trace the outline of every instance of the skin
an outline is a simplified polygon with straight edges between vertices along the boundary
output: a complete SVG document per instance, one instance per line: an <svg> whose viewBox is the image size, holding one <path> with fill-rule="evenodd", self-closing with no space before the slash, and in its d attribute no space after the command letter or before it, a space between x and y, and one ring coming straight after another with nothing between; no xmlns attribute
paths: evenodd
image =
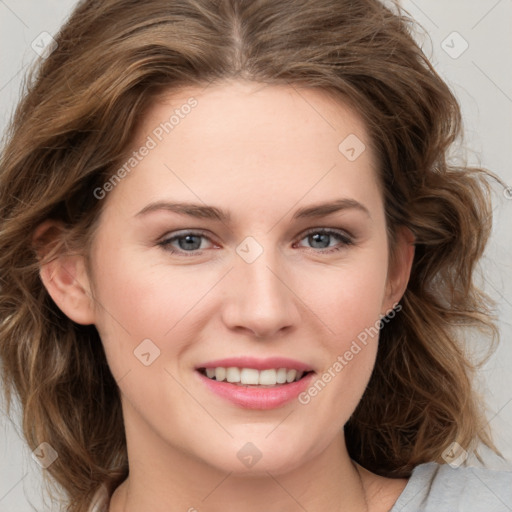
<svg viewBox="0 0 512 512"><path fill-rule="evenodd" d="M204 361L233 356L283 356L305 361L321 376L366 328L370 327L400 299L406 287L414 251L409 233L400 232L396 248L397 258L390 261L383 202L367 132L357 113L317 90L234 81L176 91L156 101L141 123L131 150L141 147L156 127L193 96L199 104L102 200L107 201L92 245L89 274L82 256L63 255L41 268L42 279L57 305L77 323L96 325L104 345L108 362L121 391L131 476L113 493L110 512L167 511L249 512L264 510L275 512L340 510L349 511L389 511L407 480L382 478L350 461L342 429L362 397L375 362L378 339L374 338L305 406L296 400L273 410L245 410L213 394L198 379L193 367ZM193 202L229 210L231 221L194 218L163 209L137 214L154 201ZM296 209L342 198L359 202L366 209L349 208L317 218L291 219ZM162 246L161 241L187 230L204 231L199 250L186 252L176 239ZM354 134L368 147L352 162L337 147L350 134ZM146 367L133 354L143 339L151 339L161 355ZM235 250L250 235L264 251L253 263L246 262ZM249 441L258 448L262 458L250 469L240 462L236 454ZM329 228L340 233L316 242L306 232L314 228ZM52 225L46 222L39 230L39 236Z"/></svg>

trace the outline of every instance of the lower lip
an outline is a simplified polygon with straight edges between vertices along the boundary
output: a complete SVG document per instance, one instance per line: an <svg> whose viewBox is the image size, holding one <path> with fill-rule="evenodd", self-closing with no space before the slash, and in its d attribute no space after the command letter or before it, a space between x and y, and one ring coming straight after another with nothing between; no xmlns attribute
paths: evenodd
<svg viewBox="0 0 512 512"><path fill-rule="evenodd" d="M296 382L265 388L261 387L237 385L223 381L221 382L210 379L199 372L196 372L204 383L211 391L238 406L248 409L272 409L280 407L293 400L302 392L309 387L312 380L315 374L311 373Z"/></svg>

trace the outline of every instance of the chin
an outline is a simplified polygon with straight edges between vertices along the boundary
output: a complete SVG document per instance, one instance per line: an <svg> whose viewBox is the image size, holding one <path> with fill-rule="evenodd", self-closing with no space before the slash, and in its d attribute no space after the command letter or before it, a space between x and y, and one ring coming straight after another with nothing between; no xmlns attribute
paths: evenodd
<svg viewBox="0 0 512 512"><path fill-rule="evenodd" d="M208 465L213 466L224 472L229 472L242 476L268 476L268 472L274 475L289 473L303 464L312 456L307 450L305 445L311 443L311 439L298 440L294 443L290 442L290 435L287 443L278 437L272 439L273 434L267 435L272 429L265 428L265 434L247 436L243 438L239 436L229 440L228 444L216 443L212 451L212 446L206 447L202 451L203 459ZM204 457L205 453L209 453L209 458Z"/></svg>

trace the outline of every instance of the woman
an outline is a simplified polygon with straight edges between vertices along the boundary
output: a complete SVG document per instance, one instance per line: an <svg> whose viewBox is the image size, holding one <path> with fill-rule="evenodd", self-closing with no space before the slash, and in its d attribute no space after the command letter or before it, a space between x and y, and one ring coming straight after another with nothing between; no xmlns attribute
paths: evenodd
<svg viewBox="0 0 512 512"><path fill-rule="evenodd" d="M282 0L92 1L81 2L57 37L54 51L45 59L17 110L1 162L1 353L8 400L13 389L23 405L25 435L41 465L67 493L69 511L294 510L321 511L501 510L510 504L511 473L459 467L478 442L493 447L472 381L474 365L465 354L463 325L494 332L487 297L473 285L473 271L489 236L491 211L486 170L452 167L445 153L461 131L458 103L409 35L407 18L376 1Z"/></svg>

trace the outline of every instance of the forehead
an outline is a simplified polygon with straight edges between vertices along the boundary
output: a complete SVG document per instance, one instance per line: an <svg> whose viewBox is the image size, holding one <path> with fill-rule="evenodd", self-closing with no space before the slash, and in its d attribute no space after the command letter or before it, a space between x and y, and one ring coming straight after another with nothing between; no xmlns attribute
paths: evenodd
<svg viewBox="0 0 512 512"><path fill-rule="evenodd" d="M306 197L310 201L333 199L348 195L359 201L376 201L374 196L378 189L373 153L370 149L370 141L362 119L353 108L317 89L234 81L209 85L205 88L192 87L166 93L157 98L146 112L136 132L127 156L138 154L137 162L111 195L116 196L121 189L139 205L144 201L161 199L162 194L212 204L222 200L239 201L241 206L252 207L258 204L267 206L270 200L289 207ZM136 197L129 190L136 190Z"/></svg>
<svg viewBox="0 0 512 512"><path fill-rule="evenodd" d="M337 139L342 135L356 134L367 142L368 137L361 116L345 102L324 90L288 85L273 85L239 81L227 81L202 87L186 88L161 94L147 110L136 134L136 142L142 142L144 137L151 133L159 142L185 141L193 139L201 139L196 149L213 146L233 150L233 141L244 142L240 149L246 151L252 148L260 152L266 148L277 144L298 143L306 139L312 142L329 134L325 144L332 143L338 149Z"/></svg>

